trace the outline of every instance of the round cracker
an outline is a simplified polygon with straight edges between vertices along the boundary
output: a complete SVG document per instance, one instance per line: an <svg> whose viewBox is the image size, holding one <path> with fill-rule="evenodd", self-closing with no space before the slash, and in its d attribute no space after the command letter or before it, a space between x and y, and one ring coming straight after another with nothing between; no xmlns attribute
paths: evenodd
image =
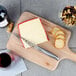
<svg viewBox="0 0 76 76"><path fill-rule="evenodd" d="M57 27L54 27L52 31L52 34L55 35L57 31L61 30Z"/></svg>
<svg viewBox="0 0 76 76"><path fill-rule="evenodd" d="M60 34L56 36L56 39L61 39L65 40L65 36L61 34Z"/></svg>
<svg viewBox="0 0 76 76"><path fill-rule="evenodd" d="M64 48L65 42L63 39L56 39L55 42L55 47L59 49Z"/></svg>
<svg viewBox="0 0 76 76"><path fill-rule="evenodd" d="M66 34L61 30L60 30L56 32L55 37L61 34L64 35Z"/></svg>

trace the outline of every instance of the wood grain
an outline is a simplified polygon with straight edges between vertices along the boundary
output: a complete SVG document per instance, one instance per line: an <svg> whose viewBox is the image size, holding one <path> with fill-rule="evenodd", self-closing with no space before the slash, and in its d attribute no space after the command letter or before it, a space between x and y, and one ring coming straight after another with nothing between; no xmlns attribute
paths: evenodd
<svg viewBox="0 0 76 76"><path fill-rule="evenodd" d="M28 48L30 49L23 48L23 46L20 40L18 39L12 34L7 44L7 48L12 51L14 52L20 56L24 58L37 64L41 66L50 70L55 70L59 62L63 59L70 59L74 61L76 61L76 54L70 51L69 47L68 49L68 44L71 34L71 32L55 24L51 22L46 20L46 19L40 17L41 18L41 20L42 24L43 24L48 36L49 40L48 42L45 42L38 45L53 53L57 55L60 59L59 61L56 60L46 55L41 52L40 52L37 50L33 48ZM66 34L66 44L64 48L62 49L56 49L53 44L52 42L53 40L52 36L49 35L48 32L49 31L51 30L56 26L62 29ZM18 29L18 27L17 27L19 23L23 22L23 21L37 17L39 17L39 16L33 14L29 12L24 12L20 17L17 23L13 32L17 33L18 34L19 34Z"/></svg>

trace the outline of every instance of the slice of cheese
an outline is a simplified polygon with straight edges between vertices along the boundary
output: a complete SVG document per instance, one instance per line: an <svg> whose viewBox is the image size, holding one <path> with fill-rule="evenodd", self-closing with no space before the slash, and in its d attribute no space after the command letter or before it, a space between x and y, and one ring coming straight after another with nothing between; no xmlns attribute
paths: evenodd
<svg viewBox="0 0 76 76"><path fill-rule="evenodd" d="M43 27L39 18L34 18L36 19L32 19L19 24L19 32L21 36L22 37L23 37L28 40L36 44L44 43L42 42L48 41L46 33ZM29 48L30 46L25 42L23 42L25 41L21 39L22 42L25 48Z"/></svg>

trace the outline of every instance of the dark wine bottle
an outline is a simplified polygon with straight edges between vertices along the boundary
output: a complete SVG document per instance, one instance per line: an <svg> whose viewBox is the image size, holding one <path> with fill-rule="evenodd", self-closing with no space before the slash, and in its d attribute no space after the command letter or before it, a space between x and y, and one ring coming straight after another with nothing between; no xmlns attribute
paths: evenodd
<svg viewBox="0 0 76 76"><path fill-rule="evenodd" d="M8 16L7 17L7 12L6 8L0 5L0 27L4 27L8 25L8 23L9 23L7 18Z"/></svg>

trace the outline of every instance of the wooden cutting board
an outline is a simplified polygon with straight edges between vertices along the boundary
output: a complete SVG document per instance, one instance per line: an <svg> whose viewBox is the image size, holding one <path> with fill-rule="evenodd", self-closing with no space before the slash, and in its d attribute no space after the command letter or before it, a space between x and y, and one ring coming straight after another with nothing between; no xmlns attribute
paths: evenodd
<svg viewBox="0 0 76 76"><path fill-rule="evenodd" d="M49 38L49 41L44 43L40 44L40 46L48 50L57 55L60 59L59 61L56 60L46 55L41 52L40 52L37 50L33 48L31 48L27 49L23 47L21 41L16 37L12 34L7 44L7 48L12 51L19 55L20 56L28 60L37 64L50 70L55 70L59 62L63 59L69 59L75 61L76 61L76 54L72 52L71 51L68 47L68 43L71 35L71 32L53 23L43 18L39 17L42 19L41 20L41 21L44 26L45 29ZM57 26L63 30L65 31L66 35L66 44L64 48L62 49L56 49L52 44L52 38L48 33L48 31L54 27ZM18 34L19 34L18 29L18 27L17 27L19 23L20 23L26 20L32 19L39 16L33 14L29 12L24 12L20 17L17 23L16 24L16 25L13 32L17 33Z"/></svg>

